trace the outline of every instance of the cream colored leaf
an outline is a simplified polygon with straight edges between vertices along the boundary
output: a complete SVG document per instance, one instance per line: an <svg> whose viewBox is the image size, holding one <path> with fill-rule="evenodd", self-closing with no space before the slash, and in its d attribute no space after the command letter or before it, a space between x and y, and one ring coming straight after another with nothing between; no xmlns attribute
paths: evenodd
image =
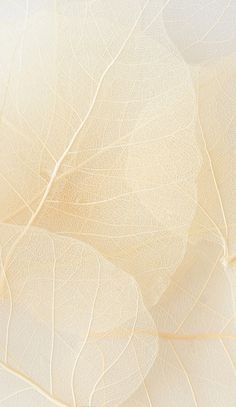
<svg viewBox="0 0 236 407"><path fill-rule="evenodd" d="M53 1L4 1L0 5L0 250L0 404L11 407L25 406L110 407L234 407L236 403L236 342L235 323L236 301L235 182L236 176L235 143L235 43L234 4L227 0L199 3L170 0L59 0Z"/></svg>
<svg viewBox="0 0 236 407"><path fill-rule="evenodd" d="M228 55L236 50L235 46L236 42L236 29L235 20L236 6L234 1L228 0L215 0L211 1L199 0L198 1L192 0L171 0L165 9L163 17L168 33L175 44L177 45L185 59L191 64L200 64L212 60L217 60L217 58Z"/></svg>
<svg viewBox="0 0 236 407"><path fill-rule="evenodd" d="M165 293L152 313L158 324L158 333L160 340L159 356L150 372L143 382L139 389L122 407L129 407L136 406L141 407L166 406L171 407L182 406L199 407L212 406L221 407L225 406L234 407L236 398L236 360L235 345L236 337L235 314L231 294L231 288L220 260L221 248L215 243L203 240L198 243L191 243L188 249L188 253Z"/></svg>
<svg viewBox="0 0 236 407"><path fill-rule="evenodd" d="M152 312L153 317L157 321L160 340L160 348L159 355L153 368L136 393L121 406L128 407L135 405L144 407L157 406L191 406L195 407L216 406L234 406L236 402L236 332L235 317L236 313L235 242L235 162L235 71L235 57L234 55L199 69L196 74L196 91L199 109L199 143L202 153L203 163L198 181L198 189L197 210L189 234L189 241L184 260L172 278L172 282Z"/></svg>
<svg viewBox="0 0 236 407"><path fill-rule="evenodd" d="M24 31L15 52L2 115L2 150L8 158L3 161L1 172L5 197L0 207L2 219L7 223L26 224L26 232L32 224L88 242L101 251L107 258L135 276L140 285L146 304L151 305L156 302L168 284L170 278L184 255L187 235L196 207L196 183L201 161L195 136L196 120L196 102L189 69L168 40L161 22L161 13L166 5L150 2L141 4L137 1L116 5L123 17L114 16L112 8L98 2L91 3L59 2L55 10L49 6L27 16ZM156 33L160 37L158 43L149 32L155 19L158 23ZM130 16L128 20L124 19L127 7ZM118 23L118 18L122 18L122 27Z"/></svg>
<svg viewBox="0 0 236 407"><path fill-rule="evenodd" d="M144 307L137 285L132 278L112 265L92 248L73 239L57 237L33 228L21 241L10 261L7 262L8 250L18 236L19 228L14 226L3 226L1 230L2 264L2 276L1 299L3 303L1 310L1 353L2 367L18 372L18 376L29 385L34 389L36 385L49 400L61 400L62 405L100 405L117 406L132 393L146 375L154 361L157 354L157 338L149 336L148 332L155 329L154 323Z"/></svg>

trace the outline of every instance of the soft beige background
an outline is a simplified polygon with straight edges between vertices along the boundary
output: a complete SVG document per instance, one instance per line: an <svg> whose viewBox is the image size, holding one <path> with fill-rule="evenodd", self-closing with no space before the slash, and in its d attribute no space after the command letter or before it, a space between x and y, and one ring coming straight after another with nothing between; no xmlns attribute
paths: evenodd
<svg viewBox="0 0 236 407"><path fill-rule="evenodd" d="M236 336L235 323L236 301L235 207L236 151L235 115L236 95L236 6L233 1L138 0L8 1L0 3L0 335L0 404L6 407L40 406L103 407L234 407L236 403Z"/></svg>

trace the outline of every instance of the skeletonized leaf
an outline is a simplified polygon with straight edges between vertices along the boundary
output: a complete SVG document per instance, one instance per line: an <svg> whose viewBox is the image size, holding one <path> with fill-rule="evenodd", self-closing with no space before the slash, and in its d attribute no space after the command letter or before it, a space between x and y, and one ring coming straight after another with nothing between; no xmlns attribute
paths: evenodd
<svg viewBox="0 0 236 407"><path fill-rule="evenodd" d="M151 305L155 303L168 284L170 278L184 255L187 235L196 207L196 182L201 162L195 135L196 121L196 102L192 82L188 68L166 37L161 20L161 5L150 3L135 5L131 2L119 8L122 17L113 15L113 10L100 2L89 4L73 2L69 5L61 1L56 9L44 8L27 16L24 32L13 54L9 81L7 85L2 114L2 150L7 158L0 167L5 198L0 207L1 215L4 222L40 226L55 232L89 242L113 262L135 276L140 285L146 304ZM149 32L153 18L152 11L159 22L155 35L159 35L159 42ZM124 19L126 7L132 19ZM117 23L121 17L122 27Z"/></svg>
<svg viewBox="0 0 236 407"><path fill-rule="evenodd" d="M147 374L157 355L157 338L149 335L149 331L155 331L155 324L145 308L136 283L130 276L115 267L89 246L69 238L61 238L33 228L21 241L10 258L8 250L19 236L19 227L4 225L1 229L2 265L1 276L2 281L1 296L3 303L1 307L1 358L4 362L1 366L17 371L20 378L27 378L26 383L34 389L36 384L49 399L61 400L65 405L98 405L117 406L133 392ZM9 386L9 397L12 394Z"/></svg>
<svg viewBox="0 0 236 407"><path fill-rule="evenodd" d="M216 406L221 407L225 405L233 407L236 399L235 376L236 355L235 350L236 332L234 307L232 302L231 289L221 261L222 249L218 244L204 240L200 242L190 243L186 256L174 277L171 284L164 294L152 313L158 324L158 331L160 347L158 356L154 365L136 393L126 402L121 407L131 407L136 404L138 407L167 406L173 407L185 405L192 407Z"/></svg>
<svg viewBox="0 0 236 407"><path fill-rule="evenodd" d="M189 232L188 246L182 263L173 277L170 285L152 312L154 320L158 321L158 331L160 339L159 355L151 371L137 392L121 406L128 407L135 405L148 407L157 405L202 407L209 406L234 406L236 401L235 379L236 375L236 360L235 343L236 339L235 310L236 299L235 256L235 124L235 57L231 56L211 65L201 68L196 76L196 91L198 96L199 116L199 143L202 153L203 162L198 181L198 193L197 208L193 222Z"/></svg>

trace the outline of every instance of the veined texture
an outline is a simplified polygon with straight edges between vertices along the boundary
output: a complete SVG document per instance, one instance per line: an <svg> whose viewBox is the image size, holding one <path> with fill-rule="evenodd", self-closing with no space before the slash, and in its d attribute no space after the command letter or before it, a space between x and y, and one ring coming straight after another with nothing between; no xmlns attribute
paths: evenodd
<svg viewBox="0 0 236 407"><path fill-rule="evenodd" d="M236 403L235 368L236 364L235 331L236 291L235 216L236 160L235 110L236 102L234 26L228 23L235 8L231 2L218 0L212 3L169 0L97 0L9 1L0 5L0 269L0 404L9 407L27 406L108 407L234 407Z"/></svg>

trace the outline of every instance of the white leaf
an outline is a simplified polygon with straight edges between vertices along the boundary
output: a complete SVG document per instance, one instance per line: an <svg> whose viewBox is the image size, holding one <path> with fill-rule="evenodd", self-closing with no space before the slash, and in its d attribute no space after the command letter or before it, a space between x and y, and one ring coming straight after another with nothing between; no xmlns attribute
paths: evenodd
<svg viewBox="0 0 236 407"><path fill-rule="evenodd" d="M36 12L28 10L24 31L16 49L13 48L9 83L7 82L2 117L2 154L8 158L1 160L2 189L5 197L0 206L1 218L6 222L26 225L26 232L33 224L55 232L89 242L113 262L134 276L140 285L147 306L154 304L167 286L170 278L184 255L187 235L196 207L196 183L201 161L195 136L196 118L196 104L193 85L188 67L176 52L166 37L160 18L163 7L158 3L149 2L139 5L132 1L118 6L118 18L111 9L100 2L91 3L59 2L56 11L49 5ZM148 32L154 21L152 12L158 21L159 43ZM125 19L126 11L131 16ZM116 18L121 19L120 26Z"/></svg>
<svg viewBox="0 0 236 407"><path fill-rule="evenodd" d="M236 350L235 346L236 284L235 194L236 162L235 110L236 106L234 4L229 0L191 2L170 0L59 0L53 1L3 1L0 6L0 350L0 405L12 407L30 406L99 407L234 407L236 403Z"/></svg>
<svg viewBox="0 0 236 407"><path fill-rule="evenodd" d="M136 283L130 276L116 268L89 246L68 238L61 238L33 228L19 243L13 255L9 258L8 246L12 247L19 234L19 228L3 226L1 230L2 242L2 277L1 298L4 304L1 309L1 358L4 362L1 366L17 372L18 376L35 389L35 383L49 399L61 400L66 405L117 405L132 393L148 372L157 354L157 337L150 337L147 332L155 330L155 325L145 308Z"/></svg>

